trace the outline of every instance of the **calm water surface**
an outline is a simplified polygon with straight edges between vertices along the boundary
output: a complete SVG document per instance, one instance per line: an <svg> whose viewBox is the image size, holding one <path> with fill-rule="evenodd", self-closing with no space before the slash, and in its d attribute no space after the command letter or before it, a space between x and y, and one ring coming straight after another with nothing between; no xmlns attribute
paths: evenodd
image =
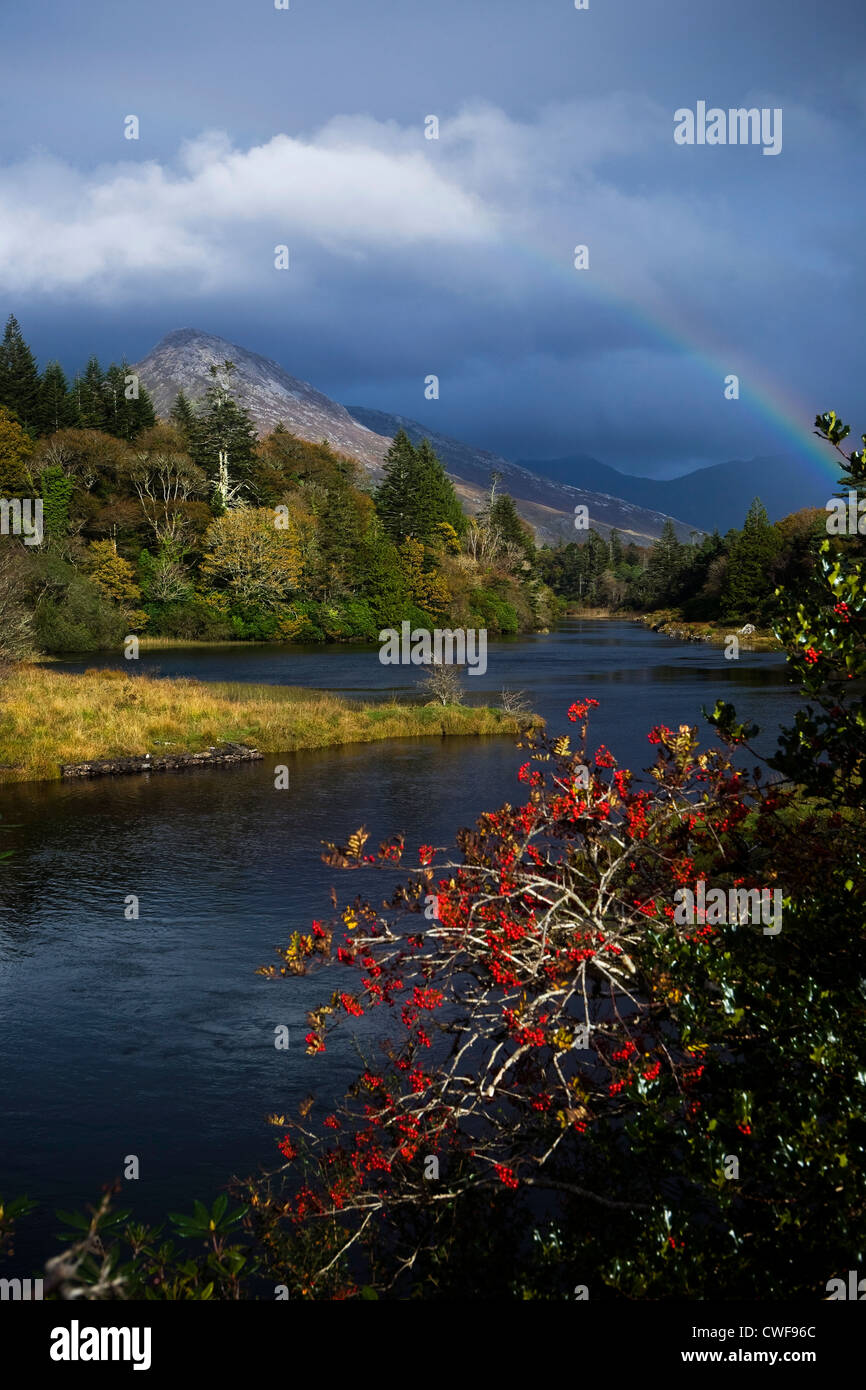
<svg viewBox="0 0 866 1390"><path fill-rule="evenodd" d="M291 1109L308 1091L333 1099L357 1072L358 1056L349 1030L318 1059L304 1056L305 1012L331 991L324 977L269 983L253 973L294 930L329 912L329 888L355 893L355 882L320 863L321 840L342 838L363 822L375 842L399 830L416 843L453 844L455 831L483 811L522 795L514 774L522 758L509 738L408 740L270 757L262 764L76 784L46 783L0 789L0 815L18 827L2 837L15 856L0 868L0 1197L29 1193L41 1206L17 1244L16 1263L32 1264L54 1250L55 1210L97 1199L102 1184L121 1174L125 1155L138 1154L142 1176L123 1195L143 1220L213 1196L228 1177L272 1161L275 1131L263 1123L266 1112ZM628 623L576 620L554 632L489 644L487 675L463 680L471 703L493 701L503 685L523 691L553 729L571 728L564 713L573 699L590 695L601 702L592 724L593 744L605 742L624 764L642 768L653 760L646 733L653 723L701 723L700 707L725 697L764 727L767 752L795 706L781 655L742 652L739 662L725 660L721 649L675 641ZM174 649L142 656L135 669L175 676L309 686L362 697L415 694L416 669L381 666L377 648L256 647ZM373 1048L375 1017L353 1022L359 1045ZM62 668L132 665L114 657L89 657ZM291 789L274 791L275 762L289 764ZM276 1024L289 1027L290 1049L278 1053L273 1044ZM127 894L140 897L140 920L123 919ZM384 879L357 885L370 891Z"/></svg>

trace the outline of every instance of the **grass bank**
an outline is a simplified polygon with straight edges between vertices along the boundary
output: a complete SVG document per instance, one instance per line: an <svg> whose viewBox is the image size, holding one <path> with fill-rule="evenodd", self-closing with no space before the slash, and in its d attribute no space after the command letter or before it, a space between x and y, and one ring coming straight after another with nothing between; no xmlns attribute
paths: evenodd
<svg viewBox="0 0 866 1390"><path fill-rule="evenodd" d="M517 734L519 721L492 707L432 706L389 703L368 704L302 688L232 683L203 683L190 679L158 679L112 670L70 674L35 665L11 669L0 683L0 782L59 779L61 764L82 763L90 760L201 751L225 742L243 743L266 754L412 736Z"/></svg>
<svg viewBox="0 0 866 1390"><path fill-rule="evenodd" d="M685 641L701 641L722 647L731 635L737 636L741 647L746 650L769 651L783 651L782 647L770 629L756 628L752 633L744 634L740 629L747 624L735 621L726 624L719 621L685 621L676 610L663 610L637 616L637 620L651 629Z"/></svg>

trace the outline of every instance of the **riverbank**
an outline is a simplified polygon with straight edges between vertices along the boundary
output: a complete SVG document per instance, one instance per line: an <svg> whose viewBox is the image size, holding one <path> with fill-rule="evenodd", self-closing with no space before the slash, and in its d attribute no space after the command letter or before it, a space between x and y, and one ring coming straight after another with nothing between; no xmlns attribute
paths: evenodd
<svg viewBox="0 0 866 1390"><path fill-rule="evenodd" d="M516 734L532 715L518 720L497 709L485 707L409 705L392 702L363 703L304 688L232 683L202 683L192 679L157 679L110 669L69 675L36 665L14 668L5 675L0 692L0 783L61 779L61 767L106 760L196 754L234 743L266 754L408 737Z"/></svg>
<svg viewBox="0 0 866 1390"><path fill-rule="evenodd" d="M729 636L736 635L743 649L755 651L783 651L782 647L771 630L733 622L726 624L716 621L686 621L677 610L669 609L646 613L630 610L615 610L603 607L584 607L568 606L564 613L566 617L634 622L671 637L688 642L704 642L717 646L724 646ZM753 627L749 633L741 630L746 626Z"/></svg>
<svg viewBox="0 0 866 1390"><path fill-rule="evenodd" d="M757 628L750 624L686 621L673 610L664 610L657 612L634 615L634 620L656 632L688 642L705 642L715 646L724 646L731 636L736 636L742 648L752 651L783 651L783 647L770 629Z"/></svg>

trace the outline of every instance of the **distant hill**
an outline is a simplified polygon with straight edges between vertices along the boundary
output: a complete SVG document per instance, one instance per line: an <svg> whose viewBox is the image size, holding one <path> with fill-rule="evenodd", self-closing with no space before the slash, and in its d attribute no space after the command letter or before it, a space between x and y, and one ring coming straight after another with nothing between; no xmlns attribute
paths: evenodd
<svg viewBox="0 0 866 1390"><path fill-rule="evenodd" d="M611 492L639 506L675 513L704 530L718 529L722 534L733 527L740 528L754 496L760 497L772 522L804 507L823 507L834 489L822 481L814 464L810 465L793 456L767 456L745 461L731 461L690 472L674 480L659 481L626 474L585 455L574 455L561 458L520 461L520 466L547 478L554 478L577 487L590 485Z"/></svg>
<svg viewBox="0 0 866 1390"><path fill-rule="evenodd" d="M231 387L238 401L249 411L261 435L270 432L278 422L301 437L315 442L324 439L335 449L356 458L374 481L381 475L381 465L394 434L402 427L414 442L428 436L451 478L466 510L472 514L482 507L493 470L502 474L502 487L513 496L519 512L534 528L540 543L581 538L574 528L574 506L581 504L588 506L590 523L604 537L615 526L625 539L647 544L660 535L668 512L602 489L593 480L575 485L538 475L538 464L531 469L430 430L416 421L359 407L344 408L308 383L289 374L280 364L217 336L189 328L169 332L135 368L153 399L157 414L167 417L180 390L194 401L202 398L210 382L209 365L229 359L236 365ZM679 539L686 540L695 528L675 519Z"/></svg>
<svg viewBox="0 0 866 1390"><path fill-rule="evenodd" d="M356 406L347 406L351 417L379 434L392 437L401 427L413 442L427 437L455 483L458 492L475 510L489 487L491 471L502 474L502 488L512 495L522 516L535 527L538 538L543 541L580 539L574 528L574 507L578 504L588 505L591 525L603 536L607 536L612 528L619 530L625 540L645 544L659 536L668 514L599 489L593 478L574 485L541 476L536 470L441 434L410 418ZM680 540L687 540L695 528L672 517Z"/></svg>

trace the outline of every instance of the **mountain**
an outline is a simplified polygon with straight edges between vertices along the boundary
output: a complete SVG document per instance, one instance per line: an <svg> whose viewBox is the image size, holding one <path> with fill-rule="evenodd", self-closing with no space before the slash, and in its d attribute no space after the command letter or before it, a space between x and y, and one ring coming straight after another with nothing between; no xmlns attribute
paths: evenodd
<svg viewBox="0 0 866 1390"><path fill-rule="evenodd" d="M741 527L749 507L756 495L760 497L772 522L804 507L823 507L833 490L820 476L815 464L808 464L795 456L767 456L745 461L731 461L693 471L672 480L660 481L623 473L584 454L560 458L530 461L521 459L520 465L546 478L555 478L579 487L589 484L609 491L639 506L666 511L674 511L705 531L717 528L723 534L732 527Z"/></svg>
<svg viewBox="0 0 866 1390"><path fill-rule="evenodd" d="M352 419L346 409L318 391L309 384L290 375L277 363L221 338L192 329L181 329L168 334L134 369L153 398L156 414L167 417L181 388L192 401L202 398L211 382L209 365L229 359L235 363L231 389L239 403L249 411L261 435L269 432L281 421L289 431L315 443L325 438L337 450L354 457L369 469L379 468L391 441L380 437Z"/></svg>
<svg viewBox="0 0 866 1390"><path fill-rule="evenodd" d="M491 471L501 473L503 489L511 494L521 515L535 527L540 541L572 540L581 538L574 528L574 507L581 503L588 507L591 526L605 537L615 527L625 540L645 544L659 536L668 515L599 489L590 483L577 486L540 475L532 469L439 433L412 419L357 406L347 406L352 418L379 434L391 437L402 428L414 443L427 437L452 479L459 494L469 505L469 510L477 510L489 487ZM680 540L687 540L695 528L672 518Z"/></svg>
<svg viewBox="0 0 866 1390"><path fill-rule="evenodd" d="M158 415L167 417L180 390L194 401L202 398L210 382L209 365L229 359L235 364L231 389L239 403L249 411L261 435L281 422L292 432L311 441L327 440L336 450L356 458L374 481L381 475L382 462L396 430L403 428L414 442L428 436L451 478L467 512L477 512L483 506L492 470L502 474L502 487L512 494L520 514L533 526L540 543L579 539L585 534L574 529L574 509L579 503L588 506L590 525L605 537L615 526L626 540L645 545L660 535L667 513L591 486L577 486L541 476L535 471L433 431L414 420L358 407L345 408L271 360L222 338L190 328L170 332L134 369L152 397ZM693 527L675 520L679 539L687 540Z"/></svg>

